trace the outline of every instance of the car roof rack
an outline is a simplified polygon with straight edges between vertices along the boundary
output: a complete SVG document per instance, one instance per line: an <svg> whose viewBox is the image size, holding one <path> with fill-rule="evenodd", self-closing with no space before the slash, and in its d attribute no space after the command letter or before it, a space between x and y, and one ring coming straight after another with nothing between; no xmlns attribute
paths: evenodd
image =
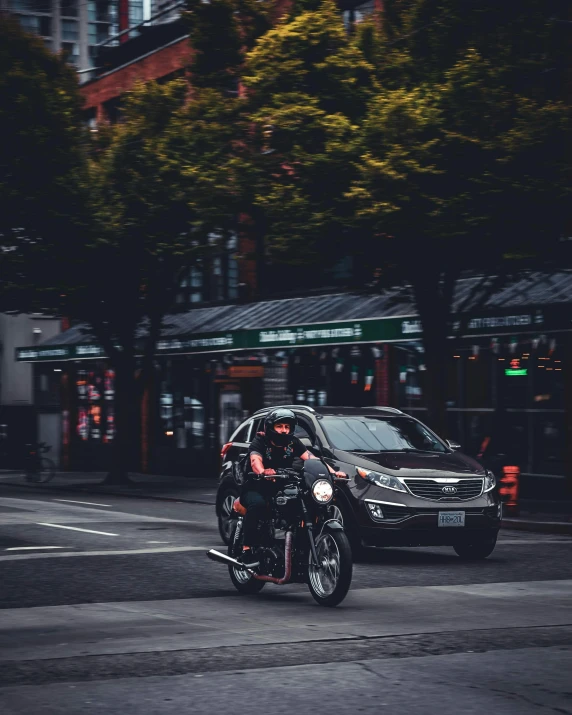
<svg viewBox="0 0 572 715"><path fill-rule="evenodd" d="M330 414L335 411L340 411L340 413L344 413L351 414L357 412L364 413L368 411L374 411L388 412L392 414L398 414L403 415L404 413L399 409L387 406L368 406L364 407L346 406L322 406L324 407L318 408L321 413ZM317 414L318 418L322 415Z"/></svg>
<svg viewBox="0 0 572 715"><path fill-rule="evenodd" d="M256 411L253 416L261 414L265 412L280 408L295 410L301 410L309 412L315 414L316 411L311 407L306 405L277 405L263 408Z"/></svg>
<svg viewBox="0 0 572 715"><path fill-rule="evenodd" d="M402 411L396 408L388 406L374 406L373 409L387 411L398 414L404 414Z"/></svg>

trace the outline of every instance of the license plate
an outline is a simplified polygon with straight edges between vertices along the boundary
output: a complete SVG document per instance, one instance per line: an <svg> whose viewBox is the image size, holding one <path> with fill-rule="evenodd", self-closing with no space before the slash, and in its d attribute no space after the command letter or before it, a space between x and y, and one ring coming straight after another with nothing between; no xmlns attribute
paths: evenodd
<svg viewBox="0 0 572 715"><path fill-rule="evenodd" d="M438 527L461 527L465 526L465 511L440 511L438 514Z"/></svg>

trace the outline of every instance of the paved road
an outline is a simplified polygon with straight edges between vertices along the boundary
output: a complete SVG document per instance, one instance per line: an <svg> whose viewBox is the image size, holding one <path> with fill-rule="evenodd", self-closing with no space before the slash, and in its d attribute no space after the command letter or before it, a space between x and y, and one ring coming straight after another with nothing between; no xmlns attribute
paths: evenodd
<svg viewBox="0 0 572 715"><path fill-rule="evenodd" d="M572 537L504 531L491 559L466 565L449 548L373 550L355 566L352 590L339 609L319 609L304 586L268 587L256 598L243 598L234 592L225 569L204 558L205 549L220 544L208 487L199 497L205 504L170 503L119 496L92 497L64 492L53 494L2 487L0 494L0 669L0 712L4 714L132 713L210 712L231 707L237 712L283 712L312 707L334 713L377 712L383 706L402 713L481 712L494 707L497 713L572 712L569 678L572 662Z"/></svg>

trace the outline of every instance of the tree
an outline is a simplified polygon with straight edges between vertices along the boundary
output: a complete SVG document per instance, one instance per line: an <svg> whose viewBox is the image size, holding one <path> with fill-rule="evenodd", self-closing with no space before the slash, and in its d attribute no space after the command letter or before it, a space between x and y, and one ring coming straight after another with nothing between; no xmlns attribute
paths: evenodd
<svg viewBox="0 0 572 715"><path fill-rule="evenodd" d="M567 105L540 81L543 68L558 60L560 48L550 46L551 22L543 3L528 2L519 14L499 3L438 3L420 1L412 4L388 3L388 20L372 55L381 89L371 103L357 140L359 177L348 194L355 202L356 217L366 240L366 252L385 268L386 281L402 280L411 285L422 325L429 386L428 403L430 421L437 430L445 434L445 364L444 359L453 316L455 284L465 270L482 271L497 278L481 280L474 301L482 304L508 273L522 266L546 264L546 248L555 246L569 216L568 160L561 151L570 145L570 123Z"/></svg>
<svg viewBox="0 0 572 715"><path fill-rule="evenodd" d="M0 164L0 243L9 249L14 234L28 241L35 241L40 236L54 235L66 231L66 215L76 200L77 177L83 165L80 113L81 103L75 73L61 58L47 51L41 39L25 34L14 19L3 15L0 25Z"/></svg>
<svg viewBox="0 0 572 715"><path fill-rule="evenodd" d="M34 190L25 195L26 177L21 178L23 205L27 202L31 214L38 205L41 210L27 226L25 212L15 213L5 237L3 294L13 309L21 311L40 309L59 313L87 326L87 331L104 349L116 376L114 457L109 479L123 481L135 464L138 411L141 393L151 372L155 348L165 313L170 309L183 271L234 228L236 211L232 190L227 181L227 166L233 130L232 120L218 93L203 89L189 104L186 80L136 86L125 98L124 120L116 126L102 126L93 140L83 135L78 112L73 116L68 107L78 108L76 86L51 85L48 77L38 100L34 83L21 87L21 102L52 103L47 95L55 91L69 115L68 128L77 145L62 138L60 165L73 168L61 177L54 172L54 205L43 208L43 194ZM27 135L37 131L50 144L48 127L37 127L34 120L11 125L6 144L24 144ZM30 186L35 190L33 157L29 157ZM52 63L68 78L58 59L47 56L46 63ZM29 52L39 52L33 39ZM22 55L28 63L28 52L23 44ZM19 157L10 160L19 169ZM17 77L17 66L9 71ZM7 163L6 176L13 166Z"/></svg>
<svg viewBox="0 0 572 715"><path fill-rule="evenodd" d="M249 161L253 177L251 203L264 225L266 250L274 260L298 266L309 265L322 267L333 263L347 252L348 201L344 198L354 172L350 150L357 122L364 113L373 91L372 68L345 30L339 12L332 1L297 3L293 11L262 37L246 59L243 78L247 91L247 113L255 129Z"/></svg>
<svg viewBox="0 0 572 715"><path fill-rule="evenodd" d="M103 132L102 138L97 140L88 167L90 198L88 205L90 244L81 247L80 263L90 266L88 278L68 288L67 297L76 318L86 320L108 356L116 374L115 416L117 431L114 478L123 479L131 464L137 463L133 451L141 392L151 377L154 355L164 316L171 309L183 274L193 262L226 241L235 224L232 196L225 178L232 125L216 93L204 91L187 103L188 84L184 79L164 84L138 85L128 96L122 123ZM135 380L138 352L142 357L140 378ZM72 267L68 264L63 281L68 283Z"/></svg>

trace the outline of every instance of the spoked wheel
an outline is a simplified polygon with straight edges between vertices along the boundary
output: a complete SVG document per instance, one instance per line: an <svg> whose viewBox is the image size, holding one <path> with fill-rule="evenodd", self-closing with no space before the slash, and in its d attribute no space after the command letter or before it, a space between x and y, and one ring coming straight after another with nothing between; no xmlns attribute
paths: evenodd
<svg viewBox="0 0 572 715"><path fill-rule="evenodd" d="M310 551L308 571L310 591L313 597L320 605L332 607L338 605L346 596L352 581L352 554L349 541L344 531L327 531L318 538L316 545L316 549L320 567L314 566L311 552Z"/></svg>
<svg viewBox="0 0 572 715"><path fill-rule="evenodd" d="M234 502L239 496L237 491L232 489L227 489L223 495L221 505L218 521L219 532L222 540L227 546L231 541L236 524L237 520L236 514L233 509Z"/></svg>
<svg viewBox="0 0 572 715"><path fill-rule="evenodd" d="M245 594L254 594L260 592L267 582L255 579L248 571L234 567L229 565L228 567L231 580L238 592ZM240 532L238 531L238 524L235 522L237 529L234 533L228 548L228 555L234 558L242 552L242 540Z"/></svg>

